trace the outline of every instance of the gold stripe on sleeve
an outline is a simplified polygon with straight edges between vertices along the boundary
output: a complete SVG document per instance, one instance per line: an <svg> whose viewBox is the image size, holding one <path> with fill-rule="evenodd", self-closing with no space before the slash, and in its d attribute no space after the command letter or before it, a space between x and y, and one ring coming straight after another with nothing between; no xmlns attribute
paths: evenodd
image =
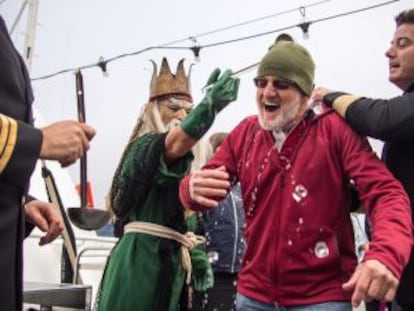
<svg viewBox="0 0 414 311"><path fill-rule="evenodd" d="M0 115L2 125L0 133L0 175L7 165L10 159L15 147L17 139L17 131L18 125L16 120L7 117L3 115Z"/></svg>
<svg viewBox="0 0 414 311"><path fill-rule="evenodd" d="M338 113L344 118L345 118L346 112L349 106L352 104L361 97L360 96L352 95L342 95L335 99L332 106L336 111Z"/></svg>
<svg viewBox="0 0 414 311"><path fill-rule="evenodd" d="M9 134L9 121L7 117L1 114L0 113L0 118L2 126L1 128L0 135L0 155L4 152L5 146L7 142L7 138Z"/></svg>

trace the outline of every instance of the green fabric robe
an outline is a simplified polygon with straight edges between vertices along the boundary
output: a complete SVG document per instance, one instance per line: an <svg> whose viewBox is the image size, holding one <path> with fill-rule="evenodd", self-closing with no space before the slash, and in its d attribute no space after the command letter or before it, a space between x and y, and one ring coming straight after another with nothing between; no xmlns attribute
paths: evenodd
<svg viewBox="0 0 414 311"><path fill-rule="evenodd" d="M184 210L178 198L178 186L180 181L189 171L193 156L191 152L182 158L167 166L163 160L165 134L146 134L133 142L128 148L123 157L115 175L111 192L111 201L115 214L123 219L125 224L132 221L144 221L171 227L183 233L187 231L194 231L196 224L195 215L184 221ZM149 311L158 310L164 302L165 310L176 311L185 281L185 274L180 261L180 244L170 241L167 269L162 271L164 255L160 255L160 245L164 239L146 234L138 233L125 233L112 251L107 263L97 299L97 311L126 311L130 310ZM164 282L159 282L161 274L166 271L170 274L170 281L165 274L161 278ZM175 219L170 219L174 212L170 211L175 211ZM159 289L164 287L165 294Z"/></svg>

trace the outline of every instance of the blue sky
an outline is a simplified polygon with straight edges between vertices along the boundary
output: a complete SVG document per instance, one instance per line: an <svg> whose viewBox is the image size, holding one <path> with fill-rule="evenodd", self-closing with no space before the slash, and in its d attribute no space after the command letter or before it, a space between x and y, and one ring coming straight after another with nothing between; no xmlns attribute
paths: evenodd
<svg viewBox="0 0 414 311"><path fill-rule="evenodd" d="M31 75L37 77L64 69L95 63L102 55L105 59L181 39L195 37L200 45L210 44L271 31L300 23L302 17L298 7L321 3L305 8L306 18L311 21L386 2L373 0L343 1L338 0L324 1L218 0L204 1L182 0L175 1L89 0L40 0L33 63ZM312 52L316 63L316 84L375 97L389 97L398 95L400 91L388 82L387 60L384 54L389 45L395 27L394 16L402 10L413 6L412 1L404 0L371 10L310 25L308 40L303 39L301 29L295 28L286 31ZM93 187L96 206L101 208L113 174L121 153L137 118L139 110L148 98L149 82L152 71L149 58L159 63L163 56L167 56L173 69L180 58L185 58L187 67L195 61L192 52L187 50L151 50L135 56L123 58L108 64L109 77L104 77L98 68L83 70L87 121L95 127L98 133L92 144L88 156L88 175ZM278 34L277 33L215 47L201 49L200 60L192 68L192 90L196 104L203 96L201 89L214 67L237 70L258 61ZM33 83L36 98L35 107L46 123L64 119L77 119L74 73L67 73L52 78ZM255 113L255 91L252 82L253 71L241 76L240 97L220 114L210 132L230 130L246 116ZM0 3L0 12L10 28L22 1L5 0ZM205 36L198 35L232 25L289 10L293 11L269 19ZM12 37L19 49L23 46L25 26L25 14ZM75 183L79 181L79 166L75 165L68 170ZM185 40L173 46L192 46L192 40Z"/></svg>

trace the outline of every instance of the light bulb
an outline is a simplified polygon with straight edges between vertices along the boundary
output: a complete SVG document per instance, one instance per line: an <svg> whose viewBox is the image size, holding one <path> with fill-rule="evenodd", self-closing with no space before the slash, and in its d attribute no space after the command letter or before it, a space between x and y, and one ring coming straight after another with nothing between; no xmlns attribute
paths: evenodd
<svg viewBox="0 0 414 311"><path fill-rule="evenodd" d="M307 40L308 38L309 40L309 30L310 22L309 22L305 20L303 20L301 24L297 25L301 28L302 32L302 35L303 39Z"/></svg>

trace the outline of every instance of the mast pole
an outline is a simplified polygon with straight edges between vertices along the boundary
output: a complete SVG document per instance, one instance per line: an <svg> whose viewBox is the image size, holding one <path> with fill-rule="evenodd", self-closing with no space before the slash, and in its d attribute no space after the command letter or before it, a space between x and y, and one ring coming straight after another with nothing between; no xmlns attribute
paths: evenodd
<svg viewBox="0 0 414 311"><path fill-rule="evenodd" d="M26 27L26 31L23 57L26 63L26 65L29 71L30 72L33 59L33 55L35 39L37 23L38 8L39 4L39 0L25 0L28 5L28 17Z"/></svg>

